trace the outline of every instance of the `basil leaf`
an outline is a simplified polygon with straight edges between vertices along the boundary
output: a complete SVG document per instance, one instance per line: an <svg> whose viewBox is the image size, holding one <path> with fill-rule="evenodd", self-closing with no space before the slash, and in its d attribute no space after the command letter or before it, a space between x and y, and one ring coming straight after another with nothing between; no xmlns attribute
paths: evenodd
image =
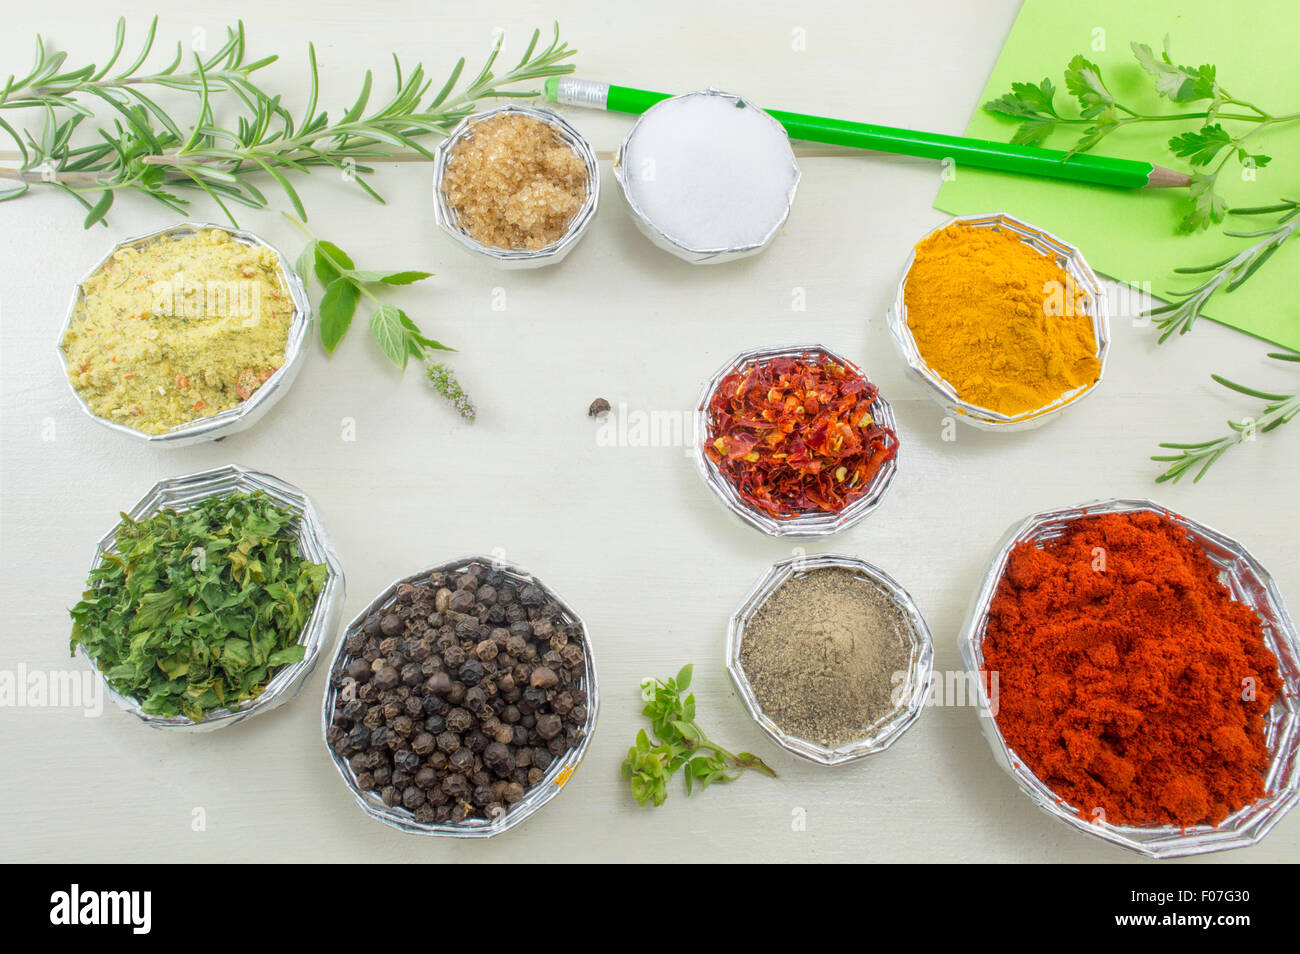
<svg viewBox="0 0 1300 954"><path fill-rule="evenodd" d="M412 271L357 270L351 275L355 280L365 283L373 283L377 282L392 285L407 285L431 277L433 273L420 271Z"/></svg>
<svg viewBox="0 0 1300 954"><path fill-rule="evenodd" d="M317 240L310 240L295 261L294 270L305 284L309 283L315 268L315 261L317 253Z"/></svg>
<svg viewBox="0 0 1300 954"><path fill-rule="evenodd" d="M429 348L453 352L457 349L448 347L433 339L425 337L411 319L403 312L399 311L401 323L406 332L412 344L416 346L415 357L422 357L422 348Z"/></svg>
<svg viewBox="0 0 1300 954"><path fill-rule="evenodd" d="M407 343L407 331L403 325L402 320L406 315L394 305L386 303L380 306L370 317L370 330L381 349L390 360L400 368L404 369L410 356Z"/></svg>
<svg viewBox="0 0 1300 954"><path fill-rule="evenodd" d="M283 648L271 654L268 660L268 666L279 666L298 662L305 658L305 647L300 644L295 645Z"/></svg>
<svg viewBox="0 0 1300 954"><path fill-rule="evenodd" d="M356 285L347 278L337 278L327 286L319 307L321 340L327 352L332 353L338 343L349 328L359 300L360 292Z"/></svg>
<svg viewBox="0 0 1300 954"><path fill-rule="evenodd" d="M316 274L322 285L327 286L341 275L341 270L351 270L355 267L352 259L336 245L325 240L318 240L316 244L315 263Z"/></svg>

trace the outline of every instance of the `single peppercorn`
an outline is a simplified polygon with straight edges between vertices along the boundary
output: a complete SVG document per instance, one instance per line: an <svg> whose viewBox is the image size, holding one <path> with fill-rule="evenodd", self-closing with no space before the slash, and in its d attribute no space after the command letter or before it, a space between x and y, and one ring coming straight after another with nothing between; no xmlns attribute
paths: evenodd
<svg viewBox="0 0 1300 954"><path fill-rule="evenodd" d="M483 663L476 659L470 659L458 668L458 679L468 687L477 685L484 678L485 672Z"/></svg>
<svg viewBox="0 0 1300 954"><path fill-rule="evenodd" d="M561 718L557 715L549 713L539 717L537 721L537 731L540 737L549 741L559 735L563 728Z"/></svg>

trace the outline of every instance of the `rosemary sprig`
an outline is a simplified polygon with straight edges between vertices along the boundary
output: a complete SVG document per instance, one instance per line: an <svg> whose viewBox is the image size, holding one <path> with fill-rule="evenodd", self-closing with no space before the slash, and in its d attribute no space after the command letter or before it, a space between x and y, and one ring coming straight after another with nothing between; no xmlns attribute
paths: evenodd
<svg viewBox="0 0 1300 954"><path fill-rule="evenodd" d="M1300 393L1287 394L1270 392L1248 387L1215 374L1211 377L1222 386L1244 395L1268 402L1258 418L1227 422L1231 432L1216 439L1195 443L1160 443L1161 448L1178 451L1174 454L1152 456L1151 460L1169 464L1167 470L1157 478L1157 482L1177 482L1189 471L1196 470L1193 483L1198 482L1218 459L1232 447L1254 439L1257 434L1268 433L1300 414ZM1288 352L1284 353L1270 353L1269 357L1283 361L1300 363L1300 353Z"/></svg>
<svg viewBox="0 0 1300 954"><path fill-rule="evenodd" d="M49 49L41 36L37 34L34 66L25 77L10 76L0 94L0 109L41 108L66 109L90 118L94 111L80 100L84 97L96 97L116 109L136 101L165 123L168 115L142 91L144 87L156 86L198 93L201 89L200 70L182 70L184 55L182 44L177 43L175 55L168 66L146 73L144 67L154 47L158 20L155 15L139 52L129 65L113 72L125 49L126 33L125 17L116 22L114 47L103 67L90 64L64 71L68 53ZM209 89L222 90L249 85L252 73L276 61L278 56L272 55L247 63L243 22L228 30L226 42L214 53L199 63ZM23 139L14 133L15 143L22 149Z"/></svg>
<svg viewBox="0 0 1300 954"><path fill-rule="evenodd" d="M289 176L331 166L378 201L384 200L365 178L374 170L369 163L414 156L432 158L422 139L446 134L486 98L537 96L539 90L512 87L572 71L573 50L560 41L557 24L550 44L539 50L540 31L535 31L519 62L500 75L494 72L503 38L499 35L480 71L461 86L466 60L461 58L436 90L419 63L408 73L394 55L395 91L383 105L372 105L373 73L366 71L356 101L335 120L318 107L318 69L314 47L308 44L309 96L298 120L282 102L282 96L259 85L252 74L276 59L272 56L247 63L243 23L227 29L227 42L209 58L195 56L191 70L181 71L181 54L162 71L141 72L154 42L155 20L140 55L125 70L109 75L125 43L125 24L119 21L115 46L106 66L65 70L66 54L50 52L38 38L36 67L25 77L9 79L0 95L0 126L18 143L21 161L17 168L0 168L0 177L15 182L0 198L13 199L40 185L51 186L70 194L87 209L86 227L102 221L120 191L141 193L181 213L189 203L175 191L187 187L205 192L234 223L229 203L260 209L270 203L253 179L265 174L277 184L300 219L307 213ZM195 123L185 126L141 91L149 85L167 86L197 96ZM20 133L3 117L2 110L21 106L38 108L45 119L38 134ZM113 123L98 125L94 141L74 146L74 136L97 115L85 102L92 97L113 110ZM217 123L218 104L224 117L232 107L238 115L232 124Z"/></svg>
<svg viewBox="0 0 1300 954"><path fill-rule="evenodd" d="M1203 314L1205 306L1219 292L1231 292L1247 281L1300 227L1300 202L1285 199L1274 205L1229 210L1232 215L1250 216L1282 213L1273 227L1252 231L1223 230L1226 236L1258 240L1232 256L1206 265L1175 268L1175 274L1208 274L1207 278L1194 288L1165 293L1178 300L1152 309L1148 312L1162 332L1158 341L1162 343L1175 333L1186 334Z"/></svg>

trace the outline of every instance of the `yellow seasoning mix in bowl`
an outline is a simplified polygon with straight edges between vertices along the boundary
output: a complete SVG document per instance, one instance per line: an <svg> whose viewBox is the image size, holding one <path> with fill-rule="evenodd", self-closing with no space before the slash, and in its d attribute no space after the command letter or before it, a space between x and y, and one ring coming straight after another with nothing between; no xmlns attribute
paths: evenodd
<svg viewBox="0 0 1300 954"><path fill-rule="evenodd" d="M240 241L224 230L207 227L164 233L148 241L123 245L81 283L72 316L60 344L70 384L93 415L147 435L160 435L187 424L228 411L248 400L283 366L298 308L278 253L268 246Z"/></svg>
<svg viewBox="0 0 1300 954"><path fill-rule="evenodd" d="M921 377L946 386L956 396L950 407L974 423L991 426L1039 423L1052 410L1087 392L1100 380L1107 341L1104 295L1077 250L1006 215L972 221L958 220L928 235L916 245L890 326L906 358Z"/></svg>

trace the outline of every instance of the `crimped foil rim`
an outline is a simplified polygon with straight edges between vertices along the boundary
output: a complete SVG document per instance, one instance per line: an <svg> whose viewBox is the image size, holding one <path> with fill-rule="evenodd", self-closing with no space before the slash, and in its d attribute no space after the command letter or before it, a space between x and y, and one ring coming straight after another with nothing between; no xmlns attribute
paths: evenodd
<svg viewBox="0 0 1300 954"><path fill-rule="evenodd" d="M1215 529L1145 498L1113 498L1036 513L1014 523L998 543L993 560L971 602L957 642L964 666L974 678L980 725L997 762L1040 809L1078 830L1151 858L1160 859L1197 855L1256 844L1300 799L1300 713L1294 700L1300 699L1300 636L1273 577L1242 544ZM1060 525L1085 516L1145 511L1157 513L1174 521L1202 546L1227 580L1234 598L1247 604L1262 618L1266 645L1277 655L1285 688L1266 717L1266 739L1273 756L1264 785L1272 793L1232 814L1217 827L1199 826L1183 830L1175 826L1138 827L1088 822L1057 798L1006 743L990 711L987 687L979 676L983 664L982 643L990 604L1015 543L1025 540L1049 539L1059 534ZM1258 598L1250 601L1240 579L1248 571ZM1235 576L1226 558L1231 555Z"/></svg>
<svg viewBox="0 0 1300 954"><path fill-rule="evenodd" d="M887 749L915 722L924 707L929 692L934 652L932 636L927 623L907 590L883 570L859 558L837 554L790 557L773 564L753 586L729 620L725 656L726 668L747 712L773 742L794 755L824 765L837 765L858 760ZM908 620L913 638L912 650L909 655L907 703L862 739L832 747L797 737L783 731L762 710L745 673L740 659L745 628L774 592L788 580L806 571L826 567L840 567L854 571L883 589Z"/></svg>
<svg viewBox="0 0 1300 954"><path fill-rule="evenodd" d="M163 717L142 712L140 701L116 692L109 684L85 646L77 646L77 652L101 680L103 690L121 708L152 728L206 732L230 726L271 710L297 696L317 664L322 647L337 626L345 596L345 581L341 565L312 500L296 487L269 474L234 464L161 480L127 513L135 521L169 508L183 512L204 499L229 496L235 492L260 490L282 507L298 514L292 525L302 558L327 565L328 574L298 641L308 648L303 660L279 669L258 697L235 711L223 708L212 711L198 724L186 717ZM105 554L116 550L114 539L123 522L119 521L96 545L91 571L99 566Z"/></svg>
<svg viewBox="0 0 1300 954"><path fill-rule="evenodd" d="M594 150L584 136L565 118L553 110L517 104L507 104L466 116L435 149L433 168L433 190L435 220L439 227L464 248L492 259L498 265L505 268L526 268L555 264L564 258L578 242L595 216L599 200L599 164ZM456 217L441 186L451 152L459 141L478 122L504 113L515 113L532 117L546 123L572 148L582 157L587 174L587 191L584 203L571 221L565 235L550 245L534 250L504 249L481 244L459 228L456 223Z"/></svg>
<svg viewBox="0 0 1300 954"><path fill-rule="evenodd" d="M791 147L790 159L793 176L786 198L786 212L759 243L725 248L699 249L688 245L669 235L651 220L636 201L626 180L624 171L626 152L643 119L665 102L696 96L720 96L753 108L772 123L790 141L786 130L775 118L743 97L711 87L668 98L653 105L638 117L616 151L613 163L613 170L618 191L628 205L633 221L641 232L656 246L692 264L716 264L752 255L764 250L774 239L786 222L791 211L801 178L801 170Z"/></svg>
<svg viewBox="0 0 1300 954"><path fill-rule="evenodd" d="M780 520L762 512L745 501L703 450L709 431L709 404L721 381L735 368L747 363L783 357L797 357L814 354L837 363L866 380L871 381L857 364L820 343L755 349L739 352L720 368L703 387L695 410L693 456L702 479L724 506L744 523L774 537L806 538L827 536L850 528L879 507L896 475L901 448L873 477L868 490L838 514L812 512ZM891 405L879 391L871 410L874 419L897 434L898 430Z"/></svg>
<svg viewBox="0 0 1300 954"><path fill-rule="evenodd" d="M895 349L928 395L949 413L979 429L1012 431L1030 429L1046 423L1097 389L1103 379L1109 354L1110 336L1109 300L1104 288L1078 248L1050 233L1005 212L955 216L921 238L916 245L954 223L965 223L980 227L1000 226L1036 241L1026 243L1042 253L1042 245L1053 247L1053 252L1066 260L1065 269L1092 303L1093 332L1100 364L1097 378L1090 384L1074 390L1037 409L1009 416L962 400L953 387L926 363L915 343L907 323L905 292L908 275L915 258L915 243L906 257L893 304L887 314L887 324Z"/></svg>
<svg viewBox="0 0 1300 954"><path fill-rule="evenodd" d="M597 724L599 699L596 670L589 631L584 621L558 593L527 570L511 562L484 555L471 555L425 568L392 581L347 625L339 637L327 680L321 711L322 738L331 760L357 804L367 816L400 831L413 834L462 838L487 838L507 831L524 821L557 795L576 771L585 757ZM398 585L422 583L433 573L454 571L475 563L493 569L500 569L519 582L530 582L539 587L562 608L562 620L581 629L584 654L584 675L582 688L586 691L588 713L582 740L562 757L554 760L542 780L502 816L492 821L477 819L461 823L417 823L411 812L399 806L389 807L376 794L359 789L347 763L326 740L339 692L333 685L334 674L343 670L348 655L345 646L348 636L362 628L369 617L393 602Z"/></svg>
<svg viewBox="0 0 1300 954"><path fill-rule="evenodd" d="M57 338L56 347L65 382L82 411L93 420L114 431L148 443L171 447L182 446L222 438L250 427L287 393L300 371L306 351L305 346L312 319L310 300L302 277L297 274L290 261L274 246L252 232L227 225L187 221L119 241L74 286L66 316ZM285 347L285 360L281 367L246 400L221 413L182 424L160 434L147 434L94 413L81 395L67 379L68 365L62 342L76 318L84 284L122 248L145 244L173 235L193 235L207 229L224 231L241 244L266 248L277 256L285 285L295 308Z"/></svg>

